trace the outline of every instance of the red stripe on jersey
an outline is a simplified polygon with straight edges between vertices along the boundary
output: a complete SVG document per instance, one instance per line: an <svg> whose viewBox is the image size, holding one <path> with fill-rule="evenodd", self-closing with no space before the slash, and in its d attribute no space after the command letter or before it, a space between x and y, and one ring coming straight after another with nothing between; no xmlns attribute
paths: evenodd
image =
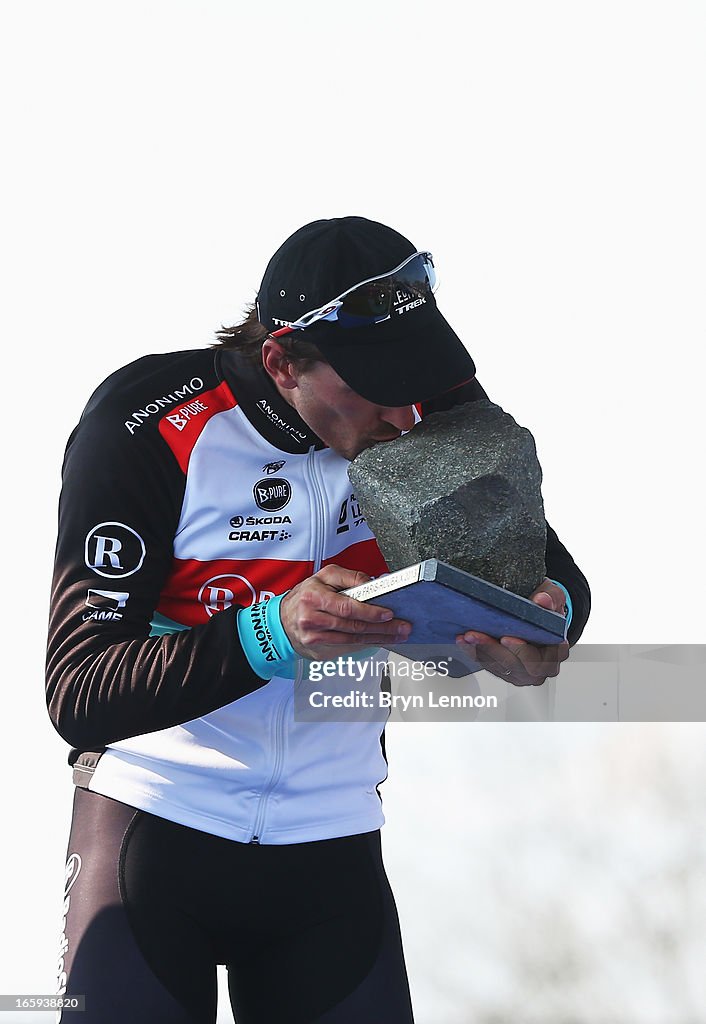
<svg viewBox="0 0 706 1024"><path fill-rule="evenodd" d="M390 572L376 541L372 538L349 546L336 555L324 560L323 565L334 564L350 569L362 571L372 577L378 576Z"/></svg>
<svg viewBox="0 0 706 1024"><path fill-rule="evenodd" d="M282 593L313 574L312 561L289 561L270 559L258 559L246 560L226 559L208 561L175 559L161 594L157 608L158 612L186 626L194 626L208 621L211 616L233 605L247 607L254 603Z"/></svg>
<svg viewBox="0 0 706 1024"><path fill-rule="evenodd" d="M159 430L162 436L173 452L182 471L186 474L191 453L206 424L213 415L236 406L237 402L225 380L216 388L195 397L161 419L159 423Z"/></svg>

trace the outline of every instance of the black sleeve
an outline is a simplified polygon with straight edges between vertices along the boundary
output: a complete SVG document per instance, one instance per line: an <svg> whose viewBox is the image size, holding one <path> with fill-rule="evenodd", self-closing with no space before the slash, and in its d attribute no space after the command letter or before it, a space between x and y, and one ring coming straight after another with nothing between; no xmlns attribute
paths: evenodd
<svg viewBox="0 0 706 1024"><path fill-rule="evenodd" d="M149 637L151 621L165 579L172 565L173 540L180 513L184 487L183 473L157 431L145 428L131 436L118 419L99 407L85 414L68 442L63 469L55 566L52 586L47 656L46 695L50 719L61 736L73 746L88 751L115 741L180 724L209 713L264 685L250 666L238 640L235 606L213 616L207 623L166 636Z"/></svg>
<svg viewBox="0 0 706 1024"><path fill-rule="evenodd" d="M552 527L547 522L547 537L545 559L547 576L564 585L570 595L573 608L572 620L568 632L569 643L573 645L580 638L589 616L591 600L588 582L570 554L561 542ZM472 381L430 402L423 404L421 411L422 416L435 412L439 412L467 402L488 398L486 392L474 377Z"/></svg>
<svg viewBox="0 0 706 1024"><path fill-rule="evenodd" d="M572 618L567 634L570 645L576 644L582 633L590 614L591 598L588 582L570 554L561 542L552 527L547 522L547 540L545 560L547 576L563 585L569 593L573 608Z"/></svg>

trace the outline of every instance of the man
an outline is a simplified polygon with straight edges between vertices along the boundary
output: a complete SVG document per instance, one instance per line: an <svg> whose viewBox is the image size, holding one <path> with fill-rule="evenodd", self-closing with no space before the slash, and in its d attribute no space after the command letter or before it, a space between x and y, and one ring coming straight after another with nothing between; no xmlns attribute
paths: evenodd
<svg viewBox="0 0 706 1024"><path fill-rule="evenodd" d="M299 722L292 711L296 658L330 658L357 645L383 647L404 641L410 626L384 609L352 600L339 593L387 570L365 521L346 531L352 500L346 466L363 448L397 437L427 412L484 396L470 357L435 305L433 259L391 228L351 216L308 224L285 241L267 266L254 311L236 328L221 331L213 349L147 356L115 373L95 391L69 441L65 458L47 660L47 699L52 722L72 748L76 793L69 849L58 988L86 996L87 1023L215 1021L217 964L228 965L230 997L238 1024L410 1022L412 1013L395 906L380 856L381 805L377 788L387 775L380 722ZM556 674L569 645L544 649L469 633L460 638L492 670L523 686ZM576 641L588 616L589 587L551 528L547 546L548 578L532 599L555 610L574 604L569 639Z"/></svg>

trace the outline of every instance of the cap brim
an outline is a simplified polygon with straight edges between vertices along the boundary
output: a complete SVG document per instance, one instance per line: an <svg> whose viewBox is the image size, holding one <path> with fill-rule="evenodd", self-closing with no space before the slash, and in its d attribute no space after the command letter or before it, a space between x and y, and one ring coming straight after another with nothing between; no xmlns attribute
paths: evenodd
<svg viewBox="0 0 706 1024"><path fill-rule="evenodd" d="M475 376L475 364L459 338L434 304L429 310L416 310L407 318L363 328L343 328L335 324L323 323L314 325L305 332L338 374L354 391L373 403L391 407L407 406L434 398L461 385Z"/></svg>

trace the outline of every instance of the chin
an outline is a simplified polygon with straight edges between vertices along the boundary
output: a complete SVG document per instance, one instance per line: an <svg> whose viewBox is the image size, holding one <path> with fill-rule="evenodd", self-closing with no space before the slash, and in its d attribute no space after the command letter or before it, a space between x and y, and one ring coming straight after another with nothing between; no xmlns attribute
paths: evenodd
<svg viewBox="0 0 706 1024"><path fill-rule="evenodd" d="M339 456L347 461L352 461L359 454L359 450L353 450L349 448L344 448L334 443L328 443L328 447Z"/></svg>
<svg viewBox="0 0 706 1024"><path fill-rule="evenodd" d="M334 443L330 443L329 447L342 457L348 461L352 461L363 451L377 444L379 442L368 439L364 441L362 440L352 443L350 443L344 447Z"/></svg>
<svg viewBox="0 0 706 1024"><path fill-rule="evenodd" d="M350 450L344 457L351 461L352 461L364 451L376 445L378 443L374 441L368 441L368 442L357 445L354 449Z"/></svg>
<svg viewBox="0 0 706 1024"><path fill-rule="evenodd" d="M370 439L363 443L360 443L356 451L356 455L360 454L363 451L387 443L391 440L396 440L399 435L396 435L391 438L386 438Z"/></svg>

